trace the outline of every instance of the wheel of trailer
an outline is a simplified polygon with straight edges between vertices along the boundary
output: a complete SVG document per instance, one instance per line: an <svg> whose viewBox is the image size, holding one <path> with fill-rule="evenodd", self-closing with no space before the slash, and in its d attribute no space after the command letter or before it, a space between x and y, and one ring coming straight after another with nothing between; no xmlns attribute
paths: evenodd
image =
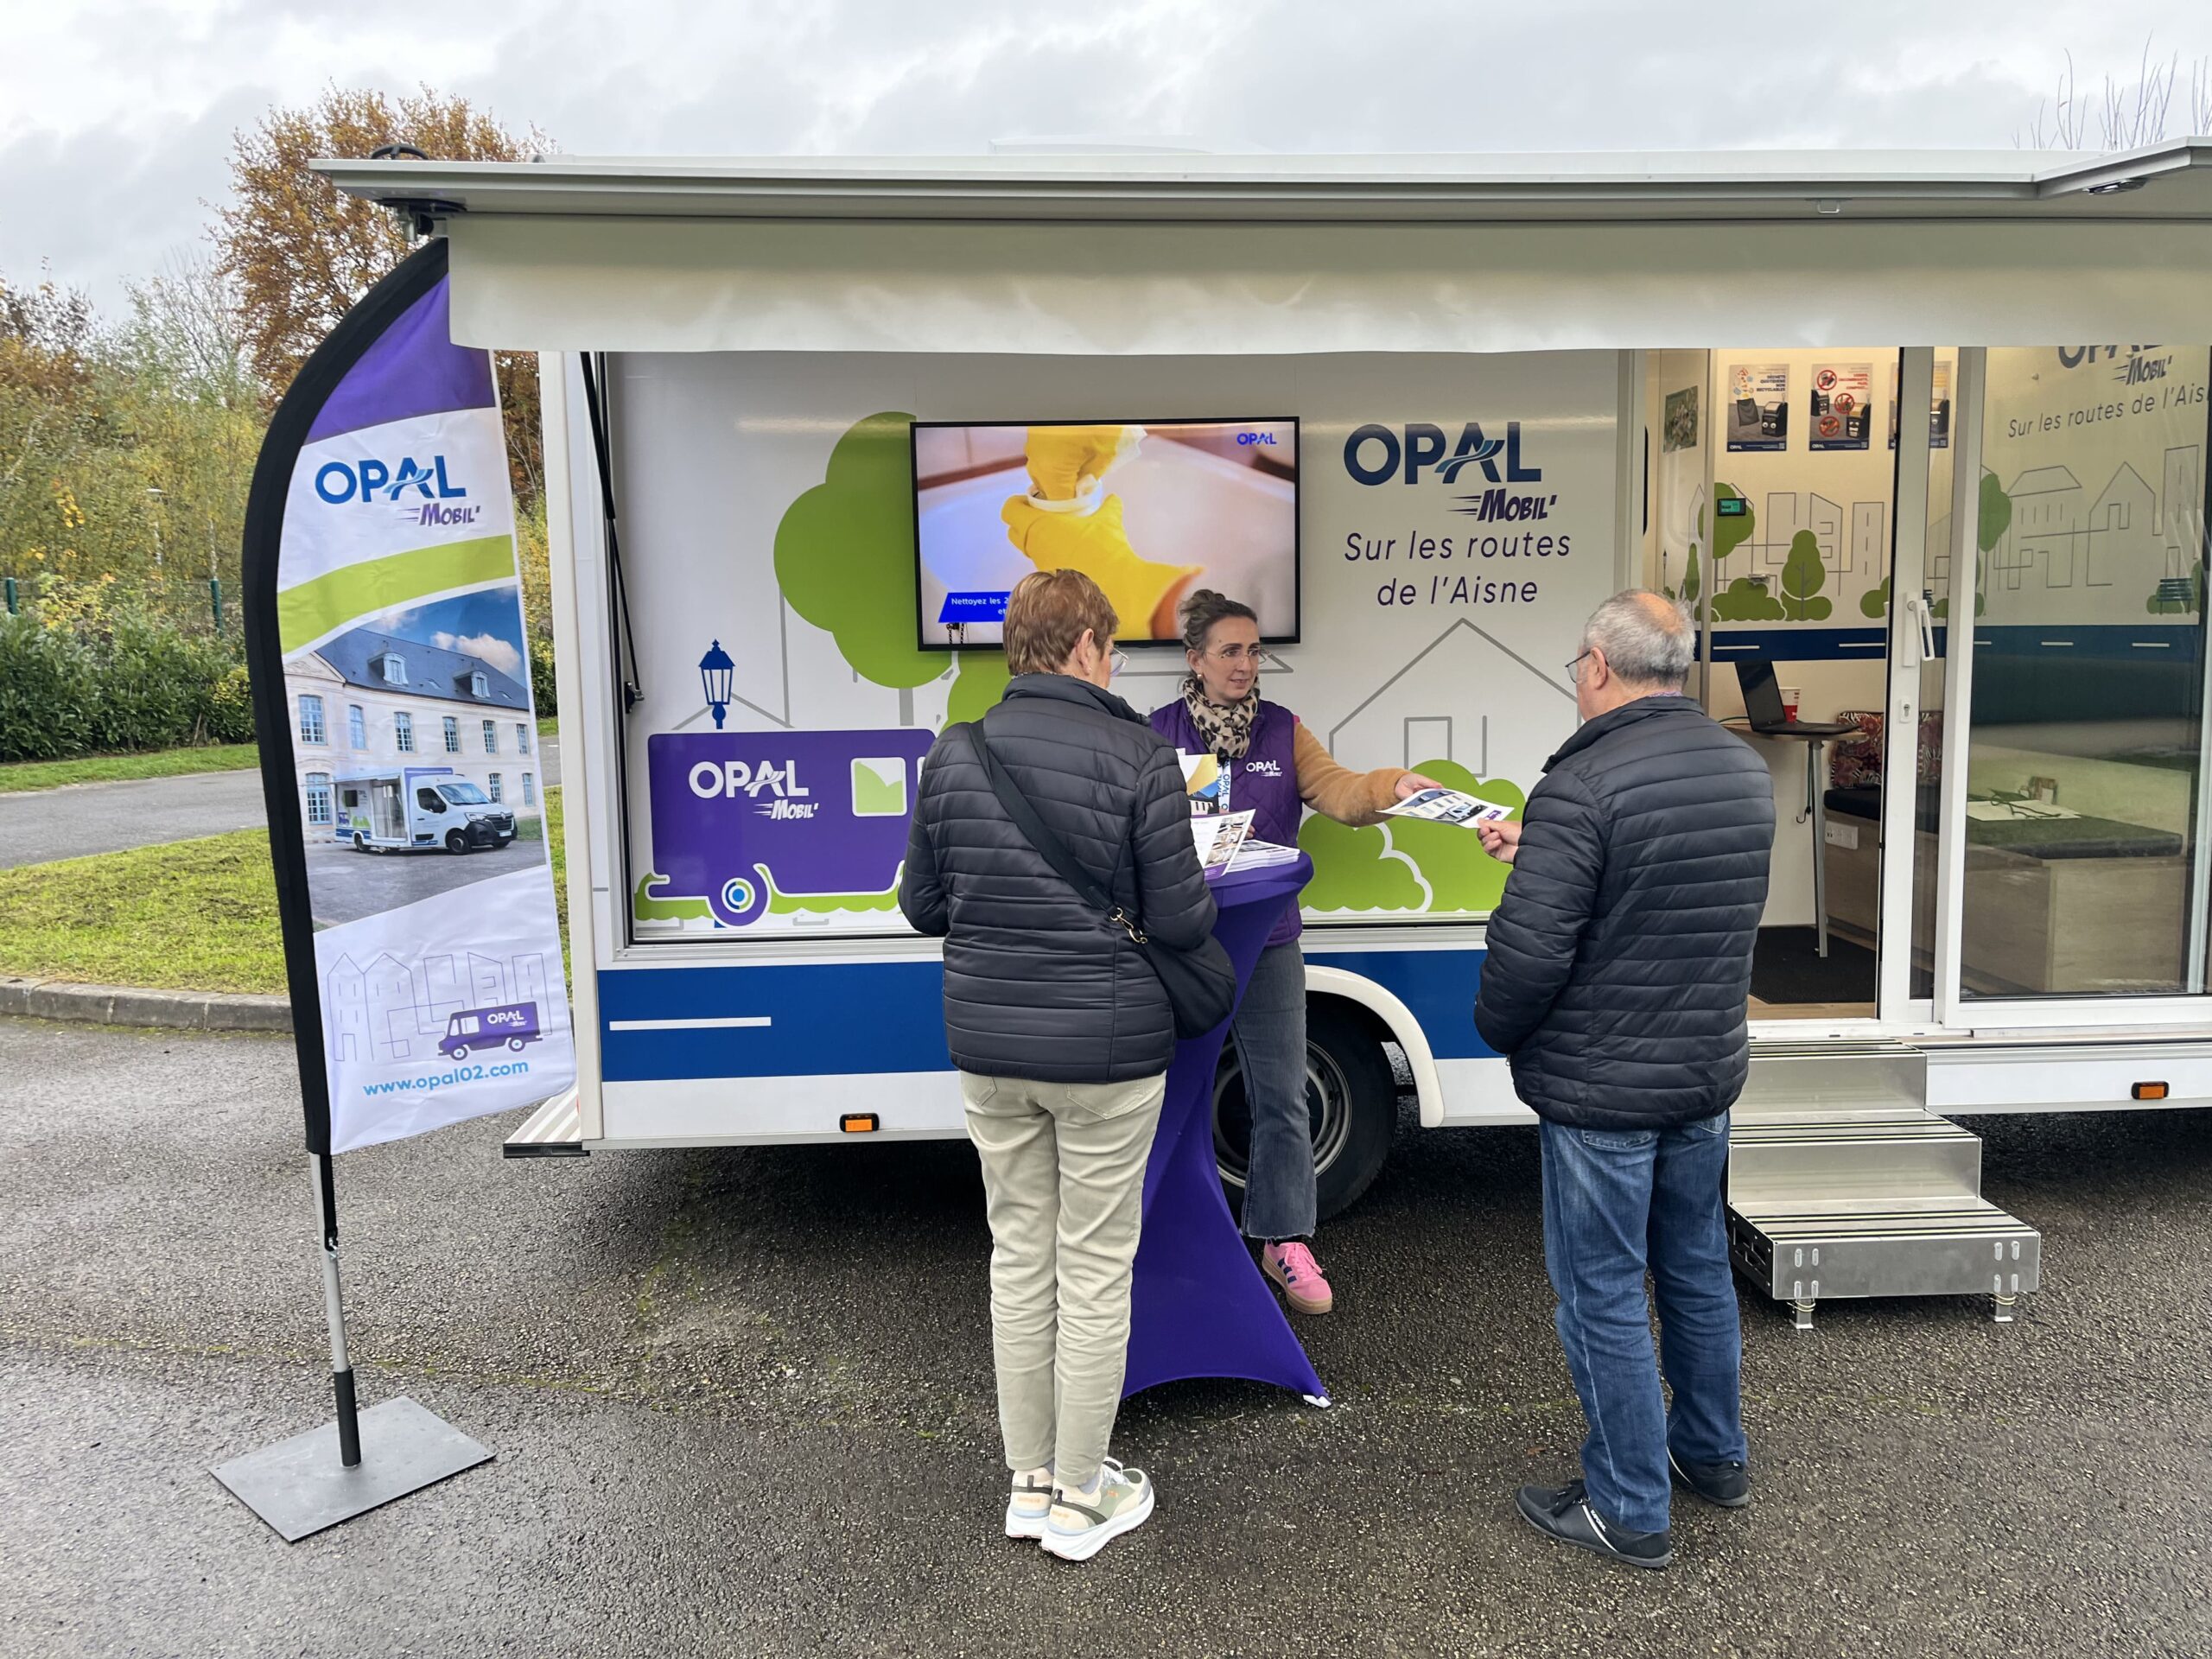
<svg viewBox="0 0 2212 1659"><path fill-rule="evenodd" d="M1335 1000L1309 1002L1306 1052L1306 1103L1315 1160L1319 1217L1326 1219L1348 1208L1370 1185L1387 1157L1395 1127L1397 1110L1395 1078L1376 1027ZM1217 1160L1223 1179L1241 1200L1249 1167L1250 1119L1243 1073L1234 1040L1226 1040L1215 1080L1213 1125Z"/></svg>
<svg viewBox="0 0 2212 1659"><path fill-rule="evenodd" d="M355 851L366 851L365 837L362 832L357 830L353 833L352 843Z"/></svg>
<svg viewBox="0 0 2212 1659"><path fill-rule="evenodd" d="M464 831L454 830L448 832L445 842L448 852L455 855L466 855L469 850L469 843Z"/></svg>

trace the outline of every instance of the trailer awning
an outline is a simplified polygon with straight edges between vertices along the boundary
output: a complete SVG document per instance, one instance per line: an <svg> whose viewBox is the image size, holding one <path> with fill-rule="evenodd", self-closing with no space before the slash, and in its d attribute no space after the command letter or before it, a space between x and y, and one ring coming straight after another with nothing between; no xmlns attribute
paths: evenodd
<svg viewBox="0 0 2212 1659"><path fill-rule="evenodd" d="M2212 140L2190 140L2117 156L1988 154L1493 158L1002 157L971 162L317 162L344 190L420 213L452 239L454 337L466 345L538 350L923 352L1106 355L1821 346L1842 340L1989 346L2212 338Z"/></svg>

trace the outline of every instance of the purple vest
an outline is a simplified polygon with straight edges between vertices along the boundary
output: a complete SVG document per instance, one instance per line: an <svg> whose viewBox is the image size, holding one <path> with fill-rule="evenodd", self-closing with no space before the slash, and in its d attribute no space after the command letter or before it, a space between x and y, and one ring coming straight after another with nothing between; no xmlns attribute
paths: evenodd
<svg viewBox="0 0 2212 1659"><path fill-rule="evenodd" d="M1303 810L1295 773L1295 716L1286 708L1262 700L1245 756L1225 762L1230 811L1254 810L1253 831L1261 840L1295 847ZM1186 753L1208 752L1180 696L1150 715L1150 726ZM1297 939L1303 927L1299 906L1292 903L1267 943L1271 946Z"/></svg>

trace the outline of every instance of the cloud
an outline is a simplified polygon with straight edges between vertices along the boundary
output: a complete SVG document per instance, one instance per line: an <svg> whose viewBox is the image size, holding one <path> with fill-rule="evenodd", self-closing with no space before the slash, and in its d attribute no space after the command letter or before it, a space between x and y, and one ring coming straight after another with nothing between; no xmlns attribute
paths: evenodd
<svg viewBox="0 0 2212 1659"><path fill-rule="evenodd" d="M521 655L516 645L489 632L470 636L458 636L451 632L441 631L432 634L432 643L439 648L463 652L480 658L507 675L518 677L521 667Z"/></svg>
<svg viewBox="0 0 2212 1659"><path fill-rule="evenodd" d="M1550 7L1471 10L1459 0L1345 6L1338 0L1103 0L1053 11L1027 0L819 0L803 7L759 0L702 8L690 0L551 0L522 11L496 0L446 0L435 17L438 90L466 95L515 130L537 124L569 155L978 154L1002 139L1192 140L1211 148L1292 153L1781 148L2007 148L2031 124L2071 51L2084 98L2108 74L2132 80L2145 40L2187 63L2212 53L2202 0L1857 0L1850 8L1731 5L1656 9L1640 0L1559 0ZM400 10L340 11L294 0L86 0L29 9L0 63L0 270L29 277L44 258L108 308L172 246L197 241L226 189L232 135L273 105L310 103L330 84L407 92L420 79L421 17Z"/></svg>

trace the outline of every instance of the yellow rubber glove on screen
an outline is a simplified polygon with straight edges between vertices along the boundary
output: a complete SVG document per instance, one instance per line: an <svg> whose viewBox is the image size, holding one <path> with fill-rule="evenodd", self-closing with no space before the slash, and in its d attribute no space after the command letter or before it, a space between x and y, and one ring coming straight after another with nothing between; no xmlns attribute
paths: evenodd
<svg viewBox="0 0 2212 1659"><path fill-rule="evenodd" d="M1136 453L1144 435L1144 428L1134 425L1109 425L1035 427L1029 429L1025 448L1029 476L1039 497L1049 501L1069 501L1096 488L1114 467Z"/></svg>
<svg viewBox="0 0 2212 1659"><path fill-rule="evenodd" d="M1146 638L1173 638L1175 632L1171 605L1163 623L1160 613L1171 593L1200 572L1204 567L1161 564L1143 560L1132 548L1124 530L1121 497L1110 494L1090 514L1056 513L1045 511L1026 498L1009 498L1001 512L1013 544L1040 570L1074 568L1092 578L1122 620L1123 634Z"/></svg>

